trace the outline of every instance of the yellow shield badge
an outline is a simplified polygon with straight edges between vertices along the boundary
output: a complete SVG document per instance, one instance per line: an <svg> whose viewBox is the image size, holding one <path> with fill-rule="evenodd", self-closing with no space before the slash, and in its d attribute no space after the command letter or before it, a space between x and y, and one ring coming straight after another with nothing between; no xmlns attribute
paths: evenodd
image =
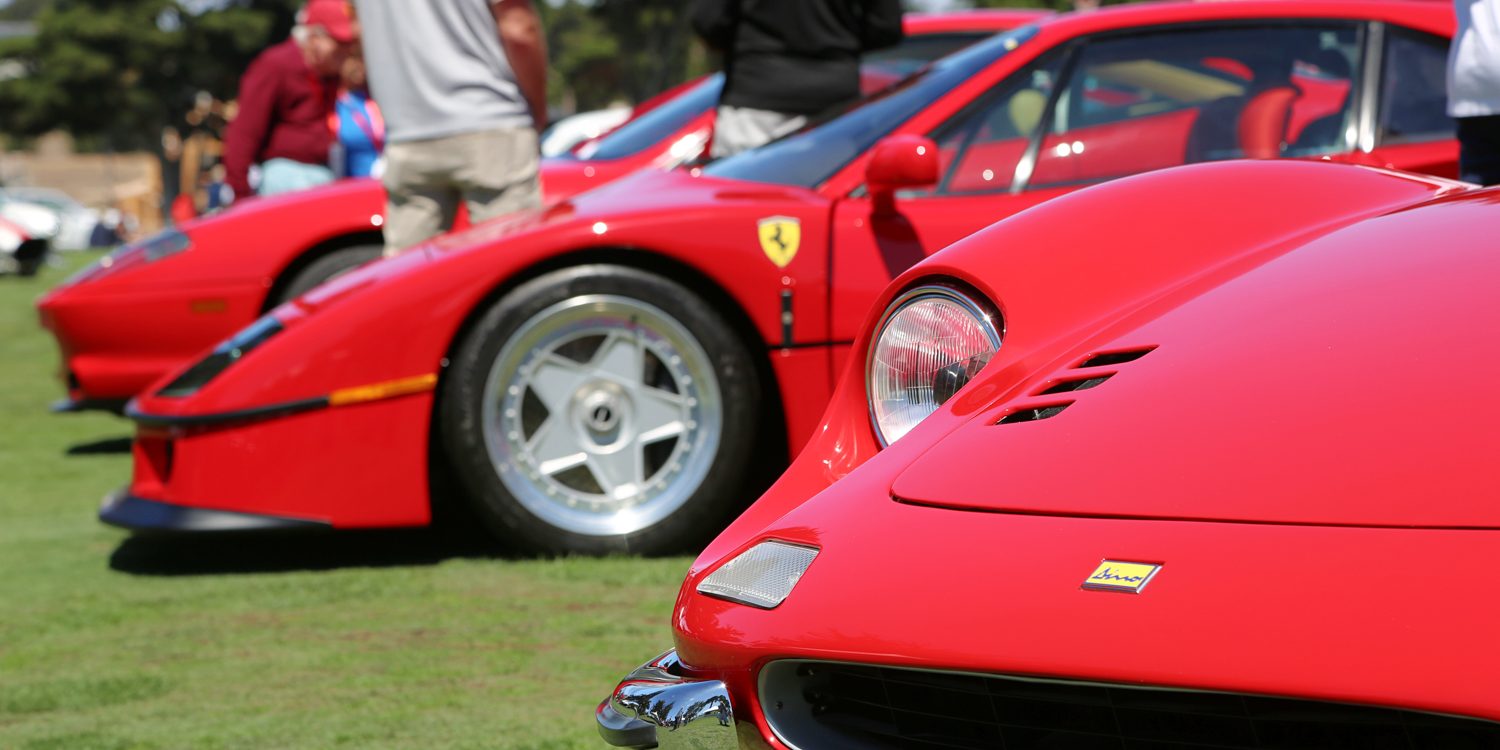
<svg viewBox="0 0 1500 750"><path fill-rule="evenodd" d="M797 218L782 216L774 216L758 220L758 235L763 252L777 267L784 268L788 265L797 253L800 242L800 222Z"/></svg>

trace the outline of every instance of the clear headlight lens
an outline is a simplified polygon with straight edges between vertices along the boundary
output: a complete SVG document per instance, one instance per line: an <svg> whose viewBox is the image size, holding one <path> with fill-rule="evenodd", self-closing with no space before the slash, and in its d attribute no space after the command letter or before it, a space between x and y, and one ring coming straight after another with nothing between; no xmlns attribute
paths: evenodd
<svg viewBox="0 0 1500 750"><path fill-rule="evenodd" d="M704 579L696 589L700 593L766 609L774 608L784 601L818 554L819 549L777 541L765 541L754 546L737 556Z"/></svg>
<svg viewBox="0 0 1500 750"><path fill-rule="evenodd" d="M966 295L946 287L926 286L911 290L893 302L882 321L867 362L867 392L873 422L882 445L894 442L931 414L986 365L1002 343L996 316Z"/></svg>

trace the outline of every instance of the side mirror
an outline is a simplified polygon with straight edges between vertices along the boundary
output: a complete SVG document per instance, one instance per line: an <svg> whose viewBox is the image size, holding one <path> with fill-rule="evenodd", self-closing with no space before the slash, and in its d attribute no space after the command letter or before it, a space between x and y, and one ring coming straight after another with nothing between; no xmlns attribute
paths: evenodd
<svg viewBox="0 0 1500 750"><path fill-rule="evenodd" d="M900 135L886 138L875 145L871 157L866 166L866 188L880 211L893 207L894 194L897 190L933 186L939 181L939 159L936 145L931 139L916 135Z"/></svg>

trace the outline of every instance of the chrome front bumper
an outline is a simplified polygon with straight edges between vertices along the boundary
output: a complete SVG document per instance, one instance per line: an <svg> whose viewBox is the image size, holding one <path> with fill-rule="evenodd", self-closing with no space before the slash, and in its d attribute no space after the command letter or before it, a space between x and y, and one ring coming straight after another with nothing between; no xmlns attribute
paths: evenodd
<svg viewBox="0 0 1500 750"><path fill-rule="evenodd" d="M596 709L596 719L601 736L609 744L620 747L707 750L735 750L737 744L731 700L725 683L717 680L698 680L682 677L675 651L670 650L632 671Z"/></svg>

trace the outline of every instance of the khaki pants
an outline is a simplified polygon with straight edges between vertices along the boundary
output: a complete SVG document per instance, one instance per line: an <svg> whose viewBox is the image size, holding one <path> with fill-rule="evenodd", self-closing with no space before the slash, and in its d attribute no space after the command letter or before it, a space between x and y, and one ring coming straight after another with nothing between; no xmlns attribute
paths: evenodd
<svg viewBox="0 0 1500 750"><path fill-rule="evenodd" d="M392 143L386 147L386 168L382 179L389 195L384 234L387 255L452 229L459 201L464 201L472 224L542 204L538 177L539 153L537 132L529 127L490 130L419 141Z"/></svg>
<svg viewBox="0 0 1500 750"><path fill-rule="evenodd" d="M716 159L733 155L745 150L752 149L795 131L807 123L807 116L751 108L722 105L717 108L711 152L711 157Z"/></svg>

